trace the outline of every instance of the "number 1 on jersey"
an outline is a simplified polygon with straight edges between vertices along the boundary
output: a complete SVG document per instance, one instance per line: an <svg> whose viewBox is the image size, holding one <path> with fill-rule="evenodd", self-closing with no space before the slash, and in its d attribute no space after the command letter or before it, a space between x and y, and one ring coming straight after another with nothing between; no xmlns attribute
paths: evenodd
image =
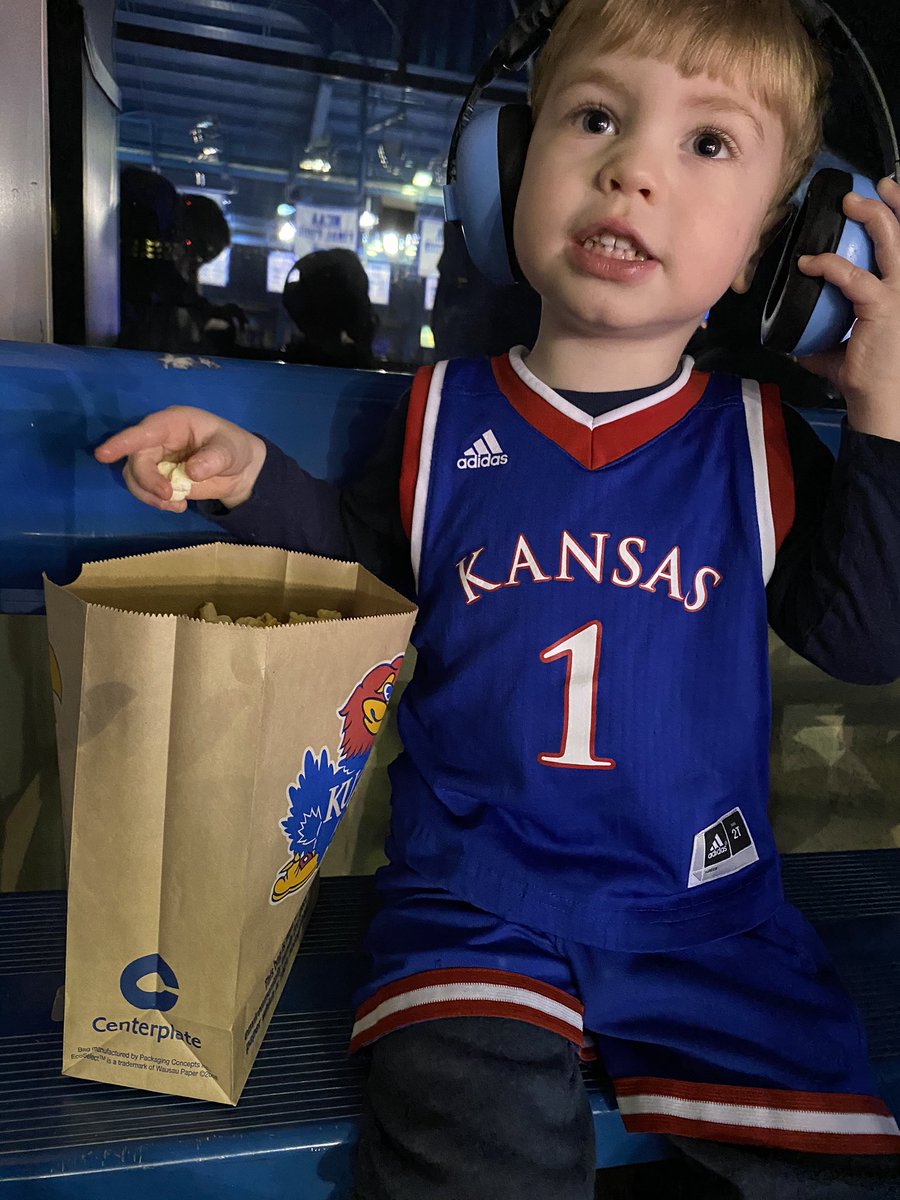
<svg viewBox="0 0 900 1200"><path fill-rule="evenodd" d="M563 657L567 658L564 704L563 734L560 751L556 754L540 753L537 760L544 765L575 768L610 769L616 767L613 759L596 757L593 752L596 730L597 687L599 670L602 634L602 624L593 620L540 652L541 662L549 663Z"/></svg>

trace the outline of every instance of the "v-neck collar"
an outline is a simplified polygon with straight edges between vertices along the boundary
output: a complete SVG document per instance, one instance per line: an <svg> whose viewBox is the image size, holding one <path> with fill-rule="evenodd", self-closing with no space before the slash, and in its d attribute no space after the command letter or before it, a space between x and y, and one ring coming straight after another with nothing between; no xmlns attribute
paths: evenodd
<svg viewBox="0 0 900 1200"><path fill-rule="evenodd" d="M694 370L694 359L688 355L683 355L681 372L673 383L659 391L597 417L591 417L538 379L528 368L523 359L524 346L516 346L506 354L492 358L493 375L501 391L518 413L539 432L551 440L588 470L595 470L623 457L674 425L700 400L709 379L709 374Z"/></svg>

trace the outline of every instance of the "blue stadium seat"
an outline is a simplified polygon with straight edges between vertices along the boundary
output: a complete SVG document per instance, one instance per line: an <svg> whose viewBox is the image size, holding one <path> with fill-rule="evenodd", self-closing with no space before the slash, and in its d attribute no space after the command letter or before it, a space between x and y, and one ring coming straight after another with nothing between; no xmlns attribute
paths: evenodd
<svg viewBox="0 0 900 1200"><path fill-rule="evenodd" d="M340 1200L345 1195L361 1104L364 1060L346 1055L351 1023L350 997L363 965L358 940L373 896L370 878L323 879L316 911L240 1102L234 1109L61 1076L62 1030L53 1010L64 975L65 896L58 892L0 895L0 1197L4 1200L156 1200L198 1200L253 1196L255 1200ZM787 894L815 922L864 1014L874 1066L887 1103L900 1112L900 849L785 856L784 871ZM611 1097L585 1067L597 1135L599 1168L652 1160L665 1155L665 1143L651 1135L626 1135Z"/></svg>

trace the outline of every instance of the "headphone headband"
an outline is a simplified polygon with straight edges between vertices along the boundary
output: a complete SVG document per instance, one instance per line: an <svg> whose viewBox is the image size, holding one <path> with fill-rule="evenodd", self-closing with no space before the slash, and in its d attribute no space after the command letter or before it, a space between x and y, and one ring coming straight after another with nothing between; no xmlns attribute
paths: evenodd
<svg viewBox="0 0 900 1200"><path fill-rule="evenodd" d="M892 176L896 182L900 182L900 151L897 134L883 90L874 69L859 43L846 24L824 0L791 0L798 16L814 39L820 38L827 42L832 56L837 57L840 53L839 44L828 25L833 25L853 52L856 61L863 69L856 77L865 81L864 96L878 139L882 155L883 174Z"/></svg>
<svg viewBox="0 0 900 1200"><path fill-rule="evenodd" d="M456 177L456 152L462 131L471 119L474 109L484 90L504 71L513 72L519 70L533 55L547 38L557 17L568 0L538 0L509 25L486 62L479 71L464 101L452 135L448 157L447 182L452 183Z"/></svg>

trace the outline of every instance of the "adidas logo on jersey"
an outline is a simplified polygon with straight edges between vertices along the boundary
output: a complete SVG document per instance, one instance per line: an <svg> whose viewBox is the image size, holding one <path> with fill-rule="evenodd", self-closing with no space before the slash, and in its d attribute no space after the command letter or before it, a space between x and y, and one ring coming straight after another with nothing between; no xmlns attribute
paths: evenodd
<svg viewBox="0 0 900 1200"><path fill-rule="evenodd" d="M474 469L484 467L497 466L506 464L508 460L492 430L488 428L457 461L457 468L462 469Z"/></svg>
<svg viewBox="0 0 900 1200"><path fill-rule="evenodd" d="M723 840L720 834L716 833L711 843L707 852L707 860L715 859L723 854L729 854L730 850L728 846Z"/></svg>

